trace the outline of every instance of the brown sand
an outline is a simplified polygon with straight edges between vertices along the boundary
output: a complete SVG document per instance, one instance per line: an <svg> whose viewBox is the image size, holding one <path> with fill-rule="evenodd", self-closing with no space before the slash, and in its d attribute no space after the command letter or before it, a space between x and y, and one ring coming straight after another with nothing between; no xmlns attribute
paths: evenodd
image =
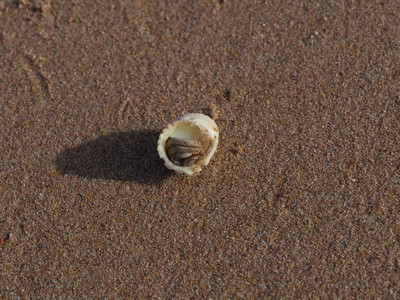
<svg viewBox="0 0 400 300"><path fill-rule="evenodd" d="M132 1L0 0L0 112L1 148L0 189L0 298L165 298L195 299L316 298L400 299L400 259L400 1L238 1ZM186 112L203 112L213 116L221 129L220 147L210 165L195 177L178 176L165 169L156 152L156 141L160 130L170 121Z"/></svg>

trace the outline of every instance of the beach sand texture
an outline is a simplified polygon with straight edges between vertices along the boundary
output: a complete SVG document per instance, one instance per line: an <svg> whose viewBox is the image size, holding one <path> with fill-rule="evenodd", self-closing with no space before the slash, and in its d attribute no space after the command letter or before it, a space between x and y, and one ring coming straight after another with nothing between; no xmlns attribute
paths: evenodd
<svg viewBox="0 0 400 300"><path fill-rule="evenodd" d="M0 0L0 299L32 298L221 299L395 299L400 297L400 91L400 1L260 1L218 0L200 1ZM165 168L156 151L157 136L168 123L184 113L199 112L212 116L220 128L220 145L210 164L197 176L177 175Z"/></svg>

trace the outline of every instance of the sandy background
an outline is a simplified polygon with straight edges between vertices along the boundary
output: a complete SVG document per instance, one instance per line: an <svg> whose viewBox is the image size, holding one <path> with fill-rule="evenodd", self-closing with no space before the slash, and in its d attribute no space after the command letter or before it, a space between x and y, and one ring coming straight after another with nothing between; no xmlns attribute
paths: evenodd
<svg viewBox="0 0 400 300"><path fill-rule="evenodd" d="M364 299L400 299L400 289L400 1L264 1L214 0L202 1L70 1L0 0L0 299L45 298L275 299L279 298ZM156 152L157 135L168 122L187 112L201 112L211 115L220 127L220 146L210 165L195 177L178 176L165 169Z"/></svg>

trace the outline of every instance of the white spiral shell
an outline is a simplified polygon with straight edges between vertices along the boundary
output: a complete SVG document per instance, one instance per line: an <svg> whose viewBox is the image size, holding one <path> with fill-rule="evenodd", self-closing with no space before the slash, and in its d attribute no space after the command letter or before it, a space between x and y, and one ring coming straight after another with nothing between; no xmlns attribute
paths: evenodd
<svg viewBox="0 0 400 300"><path fill-rule="evenodd" d="M176 172L191 175L200 171L203 167L207 165L217 149L219 134L218 128L215 122L209 117L203 114L195 113L189 113L178 118L168 125L161 133L158 140L157 150L166 167ZM180 165L175 161L169 157L171 147L182 148L181 145L185 146L185 142L189 145L187 149L200 149L196 155L190 154L192 152L185 152L182 157L184 157L192 155L193 158L189 161L190 165ZM171 146L171 139L178 142ZM168 148L167 145L167 139L168 141Z"/></svg>

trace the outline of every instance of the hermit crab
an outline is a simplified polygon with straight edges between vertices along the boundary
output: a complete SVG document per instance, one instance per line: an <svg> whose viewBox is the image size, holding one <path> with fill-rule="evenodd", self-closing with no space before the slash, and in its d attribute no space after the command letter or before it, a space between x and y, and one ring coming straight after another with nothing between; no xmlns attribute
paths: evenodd
<svg viewBox="0 0 400 300"><path fill-rule="evenodd" d="M189 113L178 118L169 124L161 133L158 140L157 148L160 158L163 159L164 163L167 168L183 174L191 175L200 171L203 167L207 165L217 149L219 133L216 123L209 117L203 114L195 113Z"/></svg>

